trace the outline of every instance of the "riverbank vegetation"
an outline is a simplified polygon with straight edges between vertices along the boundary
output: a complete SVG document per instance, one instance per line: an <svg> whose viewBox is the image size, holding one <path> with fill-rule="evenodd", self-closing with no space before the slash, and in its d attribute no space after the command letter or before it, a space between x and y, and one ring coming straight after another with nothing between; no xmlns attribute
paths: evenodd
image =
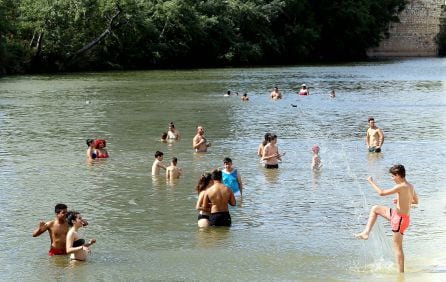
<svg viewBox="0 0 446 282"><path fill-rule="evenodd" d="M389 23L398 21L396 14L404 8L404 0L170 0L0 0L0 73L46 72L88 70L166 68L284 64L292 64L308 61L365 59L367 49L376 46L385 35Z"/></svg>

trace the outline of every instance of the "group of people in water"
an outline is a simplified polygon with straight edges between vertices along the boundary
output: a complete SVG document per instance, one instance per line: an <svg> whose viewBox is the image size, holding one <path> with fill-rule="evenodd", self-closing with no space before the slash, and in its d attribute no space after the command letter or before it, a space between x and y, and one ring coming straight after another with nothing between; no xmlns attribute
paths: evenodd
<svg viewBox="0 0 446 282"><path fill-rule="evenodd" d="M196 191L198 198L195 207L198 213L197 222L199 228L213 226L231 226L232 222L228 206L236 206L236 198L243 197L243 184L241 176L230 158L224 157L223 162L224 168L215 170L201 175L196 186ZM361 233L355 234L357 238L367 240L379 215L391 222L396 260L399 272L404 272L403 234L410 224L410 209L413 204L418 204L418 197L412 184L407 181L404 165L398 164L390 167L389 172L395 183L395 187L388 189L381 189L373 178L369 176L368 181L373 188L381 196L396 194L395 202L396 208L375 205L371 208L367 225ZM34 238L48 230L51 240L50 256L69 254L71 260L85 260L91 245L95 243L95 239L86 242L78 237L78 230L88 224L78 212L72 211L68 212L65 204L58 204L55 208L56 218L48 222L40 222L38 227L33 233ZM285 152L280 152L277 143L277 135L270 133L265 133L263 142L259 145L257 153L265 169L278 169ZM178 159L173 157L169 166L163 164L164 154L160 151L156 151L154 155L155 158L152 165L152 176L159 176L161 170L166 170L166 179L170 180L177 179L184 173L177 165ZM374 118L370 117L368 121L369 127L366 133L366 143L369 153L380 154L384 141L384 132L377 126ZM109 157L106 147L106 141L102 139L87 139L87 160L93 160ZM197 153L205 153L212 144L206 139L203 126L198 126L196 134L192 141L192 148ZM180 140L180 134L173 122L169 122L168 131L161 134L161 142ZM316 143L311 149L312 155L311 170L318 171L322 169L322 161L319 155L320 148ZM281 99L282 95L276 86L271 93L271 98L275 100ZM302 84L299 95L309 95L309 91L306 85ZM246 93L241 98L245 101L249 100ZM330 93L330 97L335 98L334 90ZM231 96L230 91L224 96Z"/></svg>

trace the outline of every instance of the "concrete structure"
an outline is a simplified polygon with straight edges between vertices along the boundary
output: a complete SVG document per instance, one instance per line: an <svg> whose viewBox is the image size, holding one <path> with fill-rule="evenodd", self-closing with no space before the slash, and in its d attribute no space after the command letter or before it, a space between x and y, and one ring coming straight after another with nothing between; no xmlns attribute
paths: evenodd
<svg viewBox="0 0 446 282"><path fill-rule="evenodd" d="M413 56L438 56L438 46L434 39L440 31L440 17L446 5L446 0L409 0L404 10L398 15L400 19L400 23L392 23L389 28L390 37L382 41L378 48L373 48L368 51L368 55L372 57L390 57Z"/></svg>

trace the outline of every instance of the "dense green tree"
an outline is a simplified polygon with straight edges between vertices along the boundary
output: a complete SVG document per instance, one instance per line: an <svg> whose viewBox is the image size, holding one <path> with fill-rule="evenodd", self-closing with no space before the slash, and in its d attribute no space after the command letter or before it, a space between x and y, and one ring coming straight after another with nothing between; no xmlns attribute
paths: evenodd
<svg viewBox="0 0 446 282"><path fill-rule="evenodd" d="M47 71L95 69L131 69L264 64L291 64L303 61L364 58L366 49L377 45L385 35L389 22L398 20L396 15L404 6L405 0L172 0L0 0L0 72Z"/></svg>

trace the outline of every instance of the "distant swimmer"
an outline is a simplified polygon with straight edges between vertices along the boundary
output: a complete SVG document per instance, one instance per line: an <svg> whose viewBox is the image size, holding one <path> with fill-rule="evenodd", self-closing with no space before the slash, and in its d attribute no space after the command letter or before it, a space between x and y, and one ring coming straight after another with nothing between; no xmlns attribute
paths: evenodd
<svg viewBox="0 0 446 282"><path fill-rule="evenodd" d="M233 167L233 164L231 159L227 157L223 159L224 167L226 167L222 170L222 174L223 184L230 188L233 192L236 197L241 197L243 194L243 185L241 177L237 169Z"/></svg>
<svg viewBox="0 0 446 282"><path fill-rule="evenodd" d="M278 87L276 87L278 86L274 87L274 89L271 93L271 99L276 100L282 99L282 95Z"/></svg>
<svg viewBox="0 0 446 282"><path fill-rule="evenodd" d="M249 97L248 97L247 93L244 93L241 98L242 101L249 101Z"/></svg>
<svg viewBox="0 0 446 282"><path fill-rule="evenodd" d="M212 173L212 178L214 182L212 186L207 189L205 193L202 208L207 208L210 204L211 208L211 213L209 218L210 226L231 226L232 222L231 217L229 211L228 204L232 206L236 206L236 200L234 194L231 189L226 186L222 183L222 172L219 170L214 170Z"/></svg>
<svg viewBox="0 0 446 282"><path fill-rule="evenodd" d="M88 160L92 160L96 159L96 154L94 150L94 139L88 139L87 138L86 143L88 147L86 154Z"/></svg>
<svg viewBox="0 0 446 282"><path fill-rule="evenodd" d="M160 151L156 151L154 157L155 155L155 159L152 165L152 176L158 176L160 173L160 169L162 169L166 170L166 166L162 163L164 153Z"/></svg>
<svg viewBox="0 0 446 282"><path fill-rule="evenodd" d="M66 248L67 254L70 254L70 260L85 261L87 258L87 254L90 253L90 246L95 243L96 243L96 239L92 239L87 243L85 243L85 240L79 238L78 231L81 227L86 226L82 223L85 222L79 212L70 211L67 216L67 221L69 226L71 227L66 236Z"/></svg>
<svg viewBox="0 0 446 282"><path fill-rule="evenodd" d="M161 142L166 143L167 143L168 132L167 134L167 132L163 132L161 135Z"/></svg>
<svg viewBox="0 0 446 282"><path fill-rule="evenodd" d="M388 195L397 194L396 203L396 208L393 209L385 206L374 205L371 209L369 216L368 222L363 232L354 235L356 238L367 240L377 219L378 215L390 221L393 233L393 239L397 266L400 273L404 272L403 236L405 231L409 226L410 220L410 211L412 204L419 204L418 196L412 184L405 179L406 174L404 166L399 164L393 166L388 170L392 178L396 184L392 189L384 190L378 186L371 176L368 177L368 182L380 196L386 196Z"/></svg>
<svg viewBox="0 0 446 282"><path fill-rule="evenodd" d="M330 94L328 95L332 98L335 98L336 96L335 90L331 90Z"/></svg>
<svg viewBox="0 0 446 282"><path fill-rule="evenodd" d="M306 85L307 84L303 84L302 83L301 88L299 92L299 95L308 96L309 94L309 90Z"/></svg>
<svg viewBox="0 0 446 282"><path fill-rule="evenodd" d="M369 117L368 121L369 125L369 127L366 134L366 143L368 147L369 152L381 152L381 150L384 140L384 134L382 130L376 126L376 123L373 117Z"/></svg>
<svg viewBox="0 0 446 282"><path fill-rule="evenodd" d="M94 154L96 154L96 158L108 158L109 156L109 155L106 148L106 140L102 139L96 139L94 142L93 146L94 148Z"/></svg>
<svg viewBox="0 0 446 282"><path fill-rule="evenodd" d="M213 185L212 175L209 173L205 173L200 176L200 178L196 187L196 191L198 195L198 199L196 204L196 208L199 212L197 222L199 227L208 227L209 225L209 220L211 209L211 205L204 206L204 200L205 192L209 187Z"/></svg>
<svg viewBox="0 0 446 282"><path fill-rule="evenodd" d="M259 145L257 154L261 159L263 155L263 153L264 147L268 144L271 134L272 133L267 133L264 135L264 139L260 145Z"/></svg>
<svg viewBox="0 0 446 282"><path fill-rule="evenodd" d="M37 229L33 231L33 237L37 237L48 230L51 242L51 246L49 252L49 256L58 255L66 255L66 236L68 232L68 224L66 220L67 210L67 206L64 204L57 204L55 207L56 218L54 220L47 222L41 221Z"/></svg>
<svg viewBox="0 0 446 282"><path fill-rule="evenodd" d="M278 162L282 160L281 157L286 154L285 153L279 154L279 150L277 144L276 146L277 141L277 137L274 133L273 135L269 136L268 143L264 148L262 156L262 160L264 161L265 168L270 169L276 169L279 167Z"/></svg>
<svg viewBox="0 0 446 282"><path fill-rule="evenodd" d="M173 157L171 161L171 165L166 168L166 179L169 180L178 179L182 174L182 169L178 167L177 166L178 159L175 157Z"/></svg>
<svg viewBox="0 0 446 282"><path fill-rule="evenodd" d="M320 148L318 145L314 145L312 148L313 155L312 159L312 163L311 166L312 170L320 170L322 166L322 162L320 157L319 154Z"/></svg>
<svg viewBox="0 0 446 282"><path fill-rule="evenodd" d="M230 97L231 95L231 91L228 90L226 94L224 94L224 97Z"/></svg>
<svg viewBox="0 0 446 282"><path fill-rule="evenodd" d="M208 147L212 146L211 145L211 143L207 142L207 141L204 135L204 130L202 126L198 126L197 129L197 133L193 139L193 148L195 151L196 152L207 152Z"/></svg>
<svg viewBox="0 0 446 282"><path fill-rule="evenodd" d="M167 134L167 138L170 139L174 140L178 140L180 139L180 135L179 131L175 128L175 126L173 122L170 122L169 125Z"/></svg>

